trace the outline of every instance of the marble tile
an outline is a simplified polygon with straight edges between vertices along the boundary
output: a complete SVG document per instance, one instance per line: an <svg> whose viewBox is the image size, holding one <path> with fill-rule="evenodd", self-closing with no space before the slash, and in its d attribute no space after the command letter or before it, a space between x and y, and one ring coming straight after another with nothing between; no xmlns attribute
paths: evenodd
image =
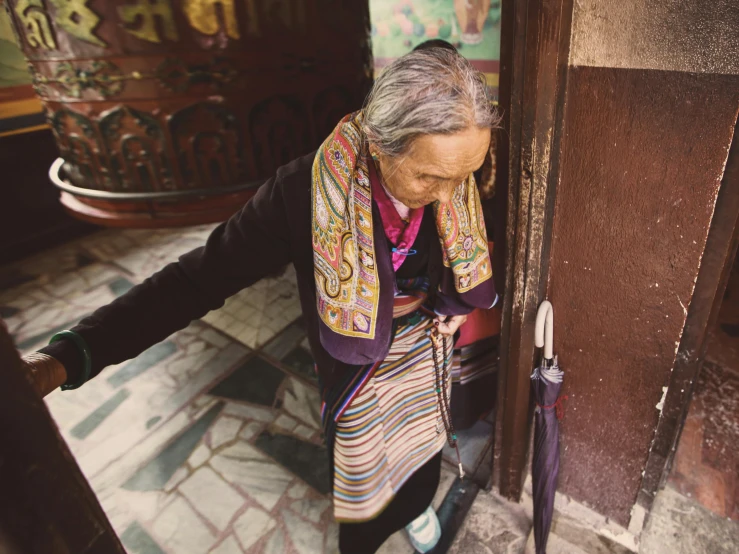
<svg viewBox="0 0 739 554"><path fill-rule="evenodd" d="M325 536L325 542L323 552L325 554L339 554L339 533L338 524L332 520L328 525L324 534Z"/></svg>
<svg viewBox="0 0 739 554"><path fill-rule="evenodd" d="M163 362L140 376L135 380L135 400L124 404L104 422L95 434L96 440L87 447L90 439L81 443L82 447L75 452L84 470L94 476L112 466L118 467L123 459L135 459L145 433L145 423L154 415L161 416L166 422L180 412L187 416L188 407L201 391L221 375L228 371L243 358L244 347L234 343L221 350L206 366L191 368L186 374L175 380L168 375L168 361ZM78 401L97 389L110 390L106 381L94 380L79 391L70 391L77 394L63 393L71 402Z"/></svg>
<svg viewBox="0 0 739 554"><path fill-rule="evenodd" d="M112 386L117 387L128 382L172 355L177 351L177 345L171 341L164 341L153 346L145 351L133 360L127 363L118 369L106 379Z"/></svg>
<svg viewBox="0 0 739 554"><path fill-rule="evenodd" d="M185 351L185 355L191 356L199 353L205 350L206 346L205 342L201 340L198 340L191 342L186 346Z"/></svg>
<svg viewBox="0 0 739 554"><path fill-rule="evenodd" d="M269 515L263 511L257 508L250 507L244 514L242 514L234 524L234 531L239 540L243 549L247 550L268 533L275 528L276 524L275 520Z"/></svg>
<svg viewBox="0 0 739 554"><path fill-rule="evenodd" d="M162 488L177 470L188 458L223 408L223 403L218 402L203 416L147 464L136 472L130 479L124 483L123 488L129 490L158 490Z"/></svg>
<svg viewBox="0 0 739 554"><path fill-rule="evenodd" d="M736 554L739 543L739 522L726 517L722 517L702 506L697 499L684 496L668 485L657 493L651 513L641 537L640 553L653 554Z"/></svg>
<svg viewBox="0 0 739 554"><path fill-rule="evenodd" d="M298 424L296 420L284 414L282 414L275 420L274 425L279 428L289 432L293 430Z"/></svg>
<svg viewBox="0 0 739 554"><path fill-rule="evenodd" d="M121 508L127 508L129 517L125 524L126 528L129 525L132 517L137 521L143 523L153 521L178 495L160 491L148 491L144 492L136 491L126 491L118 489L112 494L108 493L101 498L103 507L114 516L118 513L122 512ZM111 497L115 502L116 508L111 510ZM187 476L186 470L184 475Z"/></svg>
<svg viewBox="0 0 739 554"><path fill-rule="evenodd" d="M300 307L294 271L290 265L282 276L263 280L229 298L221 309L207 314L204 320L218 329L241 341L251 348L256 349L264 345L300 316Z"/></svg>
<svg viewBox="0 0 739 554"><path fill-rule="evenodd" d="M76 438L82 440L86 438L108 417L127 399L130 397L131 393L128 389L121 389L83 420L71 429L70 434Z"/></svg>
<svg viewBox="0 0 739 554"><path fill-rule="evenodd" d="M277 411L266 408L262 408L245 404L233 402L227 402L223 413L244 419L250 419L265 423L271 423L275 419Z"/></svg>
<svg viewBox="0 0 739 554"><path fill-rule="evenodd" d="M284 532L279 528L274 531L274 533L267 542L261 554L284 554L287 552L286 547L286 540Z"/></svg>
<svg viewBox="0 0 739 554"><path fill-rule="evenodd" d="M121 296L130 290L135 284L123 277L119 277L107 285L111 292L117 297Z"/></svg>
<svg viewBox="0 0 739 554"><path fill-rule="evenodd" d="M210 458L211 452L209 448L204 444L200 444L192 453L188 460L188 464L193 468L198 468Z"/></svg>
<svg viewBox="0 0 739 554"><path fill-rule="evenodd" d="M53 335L61 331L75 326L78 322L90 313L85 312L68 320L61 324L50 326L43 325L43 322L39 320L35 323L43 328L37 332L17 342L16 347L23 352L29 351L35 347L39 348L47 344ZM49 311L51 318L57 321L62 314L61 311Z"/></svg>
<svg viewBox="0 0 739 554"><path fill-rule="evenodd" d="M438 510L447 494L450 490L458 475L456 467L450 467L443 463L442 466L440 478L440 482L433 500L432 505L436 511Z"/></svg>
<svg viewBox="0 0 739 554"><path fill-rule="evenodd" d="M449 550L449 554L470 554L522 552L531 527L531 521L522 506L510 503L493 493L488 493L483 491L478 494L469 511L466 518Z"/></svg>
<svg viewBox="0 0 739 554"><path fill-rule="evenodd" d="M400 530L389 537L381 546L378 550L376 554L415 554L416 552L412 546L405 530Z"/></svg>
<svg viewBox="0 0 739 554"><path fill-rule="evenodd" d="M310 352L299 345L289 353L282 361L282 365L293 371L300 376L308 380L317 384L318 380L315 368L315 363Z"/></svg>
<svg viewBox="0 0 739 554"><path fill-rule="evenodd" d="M217 546L212 549L208 554L243 554L241 547L237 541L234 537L230 535L223 541Z"/></svg>
<svg viewBox="0 0 739 554"><path fill-rule="evenodd" d="M203 523L183 498L177 498L158 516L153 525L153 532L165 547L178 554L202 554L208 551L215 541L215 538L204 522Z"/></svg>
<svg viewBox="0 0 739 554"><path fill-rule="evenodd" d="M223 348L232 341L222 334L215 330L210 328L205 328L200 334L200 338L210 343L219 348Z"/></svg>
<svg viewBox="0 0 739 554"><path fill-rule="evenodd" d="M248 443L239 442L234 445L228 447L211 458L210 465L228 481L257 502L265 509L272 510L293 480L293 476Z"/></svg>
<svg viewBox="0 0 739 554"><path fill-rule="evenodd" d="M0 306L0 318L6 319L14 316L19 313L20 309L12 306Z"/></svg>
<svg viewBox="0 0 739 554"><path fill-rule="evenodd" d="M165 492L170 492L177 488L190 474L190 470L186 467L183 466L178 468L173 474L171 478L167 481L163 488Z"/></svg>
<svg viewBox="0 0 739 554"><path fill-rule="evenodd" d="M129 554L165 554L164 552L154 540L138 522L134 521L120 536L121 541Z"/></svg>
<svg viewBox="0 0 739 554"><path fill-rule="evenodd" d="M314 554L321 551L324 541L323 533L311 525L287 510L282 510L281 515L291 541L296 550L300 554Z"/></svg>
<svg viewBox="0 0 739 554"><path fill-rule="evenodd" d="M293 430L293 433L300 438L304 440L308 440L315 435L316 431L315 429L310 428L303 425L299 425L296 429Z"/></svg>
<svg viewBox="0 0 739 554"><path fill-rule="evenodd" d="M290 509L304 518L314 523L318 524L326 511L332 504L330 500L326 498L305 498L292 502L290 505Z"/></svg>
<svg viewBox="0 0 739 554"><path fill-rule="evenodd" d="M306 442L288 435L263 432L256 439L255 446L299 477L321 494L327 494L331 491L328 469L328 457L325 447Z"/></svg>
<svg viewBox="0 0 739 554"><path fill-rule="evenodd" d="M317 390L304 384L296 378L291 377L285 387L283 399L283 409L300 420L305 424L316 429L320 429L320 397Z"/></svg>
<svg viewBox="0 0 739 554"><path fill-rule="evenodd" d="M235 439L243 423L241 420L231 417L224 416L224 417L219 418L209 431L209 440L211 448L215 450L224 444L231 442Z"/></svg>
<svg viewBox="0 0 739 554"><path fill-rule="evenodd" d="M209 467L202 467L196 471L177 488L187 498L195 509L220 531L224 530L236 513L244 503L243 497L239 494Z"/></svg>
<svg viewBox="0 0 739 554"><path fill-rule="evenodd" d="M239 434L240 438L246 441L249 441L257 435L263 430L264 425L261 423L252 421L246 424L243 428Z"/></svg>
<svg viewBox="0 0 739 554"><path fill-rule="evenodd" d="M485 421L478 421L471 428L463 430L457 432L459 438L458 445L462 462L466 472L470 473L474 473L483 457L486 449L490 447L492 439L492 426ZM455 450L447 444L444 449L443 455L446 460L455 465L457 464L457 458Z"/></svg>
<svg viewBox="0 0 739 554"><path fill-rule="evenodd" d="M5 268L0 274L0 290L10 290L25 284L36 280L38 276L30 273L26 273L18 267L14 267Z"/></svg>
<svg viewBox="0 0 739 554"><path fill-rule="evenodd" d="M309 489L307 485L301 482L298 482L290 488L287 492L288 497L292 499L297 500L304 498Z"/></svg>
<svg viewBox="0 0 739 554"><path fill-rule="evenodd" d="M74 446L73 451L83 472L88 478L93 489L99 497L106 495L114 495L118 490L126 492L120 485L127 480L159 454L165 446L174 442L193 424L184 412L179 412L144 436L139 435L135 448L128 447L111 459L107 454L103 460L99 460L96 453L90 453L80 456L76 455L78 448Z"/></svg>
<svg viewBox="0 0 739 554"><path fill-rule="evenodd" d="M286 356L296 348L306 337L306 332L301 320L290 325L266 345L262 348L262 353L279 361L283 360Z"/></svg>
<svg viewBox="0 0 739 554"><path fill-rule="evenodd" d="M167 373L174 375L178 387L174 392L163 389L161 397L155 400L166 407L183 406L189 402L206 387L210 385L214 380L229 372L243 360L248 351L241 345L232 343L221 350L210 348L206 351L196 355L175 360L170 363L165 363L161 365ZM182 365L181 370L176 371L172 368L175 364Z"/></svg>
<svg viewBox="0 0 739 554"><path fill-rule="evenodd" d="M98 260L86 253L82 251L75 254L75 262L77 267L85 267L94 263Z"/></svg>
<svg viewBox="0 0 739 554"><path fill-rule="evenodd" d="M251 358L239 367L230 375L211 389L209 394L225 398L269 406L274 404L277 391L285 377L284 373L259 356Z"/></svg>

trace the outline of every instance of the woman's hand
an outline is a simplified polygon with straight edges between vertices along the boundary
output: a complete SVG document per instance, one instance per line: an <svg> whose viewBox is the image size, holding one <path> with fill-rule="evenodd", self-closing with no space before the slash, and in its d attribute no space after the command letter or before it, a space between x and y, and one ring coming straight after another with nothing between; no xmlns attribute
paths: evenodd
<svg viewBox="0 0 739 554"><path fill-rule="evenodd" d="M24 356L22 360L24 369L28 372L30 379L35 390L42 398L66 382L67 378L67 374L63 365L57 359L45 354L36 352Z"/></svg>
<svg viewBox="0 0 739 554"><path fill-rule="evenodd" d="M467 315L448 316L438 315L434 322L434 324L441 335L450 337L454 335L461 325L464 324L467 319Z"/></svg>

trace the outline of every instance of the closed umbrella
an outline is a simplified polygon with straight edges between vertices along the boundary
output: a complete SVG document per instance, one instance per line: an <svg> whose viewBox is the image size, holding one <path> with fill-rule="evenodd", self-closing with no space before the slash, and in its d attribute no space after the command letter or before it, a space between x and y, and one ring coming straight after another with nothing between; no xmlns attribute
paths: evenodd
<svg viewBox="0 0 739 554"><path fill-rule="evenodd" d="M559 396L564 374L559 367L557 359L553 353L553 310L550 302L544 301L538 310L535 333L536 346L544 349L541 363L534 371L531 377L535 406L535 429L532 471L534 514L534 534L536 554L546 554L546 546L552 521L559 468L559 420L562 414L561 402L567 397Z"/></svg>

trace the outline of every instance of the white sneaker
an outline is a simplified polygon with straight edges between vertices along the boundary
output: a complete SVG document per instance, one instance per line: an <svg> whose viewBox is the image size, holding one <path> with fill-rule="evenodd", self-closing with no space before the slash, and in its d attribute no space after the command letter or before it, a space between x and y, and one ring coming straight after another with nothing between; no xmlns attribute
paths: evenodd
<svg viewBox="0 0 739 554"><path fill-rule="evenodd" d="M405 527L413 546L419 553L424 554L433 549L437 544L441 536L441 527L437 516L433 508L430 505L427 510Z"/></svg>

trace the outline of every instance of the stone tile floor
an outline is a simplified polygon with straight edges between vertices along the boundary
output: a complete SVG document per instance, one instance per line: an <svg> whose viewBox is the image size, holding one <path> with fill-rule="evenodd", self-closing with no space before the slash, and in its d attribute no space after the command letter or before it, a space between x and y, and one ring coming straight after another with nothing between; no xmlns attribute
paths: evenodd
<svg viewBox="0 0 739 554"><path fill-rule="evenodd" d="M318 428L318 400L311 358L301 323L294 275L289 269L283 276L265 280L229 300L223 308L206 316L130 361L110 368L79 391L52 393L48 398L49 408L130 554L206 554L211 553L308 554L337 552L337 534L328 497L325 453ZM40 347L53 334L121 294L182 253L202 244L211 229L210 225L183 229L154 231L105 230L49 252L0 269L0 312L22 353ZM739 524L708 510L676 488L669 487L660 493L640 540L640 551L649 554L675 553L720 554L739 551ZM448 552L455 554L517 554L526 551L531 525L530 500L514 505L492 493L478 493ZM550 554L624 552L623 545L586 532L561 515L553 527ZM464 435L462 455L469 471L480 465L489 447L490 422L480 422ZM435 508L469 485L456 479L452 464L445 465ZM383 554L410 554L413 550L401 532L384 544ZM704 387L725 389L724 379L709 366ZM709 362L725 369L724 359L736 359L724 348ZM731 450L737 443L722 442Z"/></svg>
<svg viewBox="0 0 739 554"><path fill-rule="evenodd" d="M687 497L670 485L657 494L654 505L640 536L634 537L625 529L579 504L559 495L555 504L556 510L547 546L547 554L628 554L634 552L645 554L736 554L739 550L739 523L728 518L721 517L700 505L695 499ZM530 481L521 503L512 503L493 492L481 491L475 499L448 553L453 554L535 554L532 530L533 503L530 498Z"/></svg>
<svg viewBox="0 0 739 554"><path fill-rule="evenodd" d="M294 274L290 268L280 277L267 279L229 299L224 307L162 341L133 360L109 368L78 391L54 392L46 398L50 410L129 554L202 554L213 553L308 554L337 552L337 529L331 515L326 456L319 430L319 402L312 361L301 322ZM0 312L22 353L30 352L46 344L50 336L122 294L179 255L203 243L212 225L173 230L106 230L12 265L0 268ZM465 434L464 463L473 473L489 448L490 422L481 422ZM412 553L404 534L397 534L383 546L384 553ZM445 466L436 503L437 508L455 480L453 465Z"/></svg>

